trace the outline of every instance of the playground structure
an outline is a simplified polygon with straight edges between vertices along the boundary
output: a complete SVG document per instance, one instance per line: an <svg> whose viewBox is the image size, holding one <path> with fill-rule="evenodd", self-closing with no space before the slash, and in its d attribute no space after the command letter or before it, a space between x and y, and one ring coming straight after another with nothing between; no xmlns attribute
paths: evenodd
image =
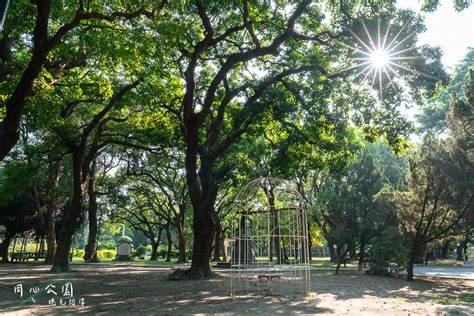
<svg viewBox="0 0 474 316"><path fill-rule="evenodd" d="M294 183L275 178L258 178L242 188L235 200L234 205L232 238L230 240L231 266L231 295L235 296L256 294L261 295L287 295L304 294L311 291L309 257L307 218L305 203Z"/></svg>

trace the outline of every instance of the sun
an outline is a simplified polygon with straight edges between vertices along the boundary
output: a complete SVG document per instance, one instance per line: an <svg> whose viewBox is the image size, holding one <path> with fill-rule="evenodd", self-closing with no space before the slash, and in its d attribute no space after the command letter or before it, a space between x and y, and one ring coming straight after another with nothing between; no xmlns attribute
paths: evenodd
<svg viewBox="0 0 474 316"><path fill-rule="evenodd" d="M430 76L419 71L414 70L408 65L404 65L402 62L406 63L410 61L425 58L416 52L417 48L416 45L403 48L402 44L417 33L412 32L403 38L399 38L403 31L407 25L403 25L394 37L390 36L390 32L392 25L390 21L383 33L380 18L378 18L376 34L371 34L362 19L361 20L366 36L366 41L350 28L348 30L359 45L359 47L340 43L358 55L352 59L356 64L340 71L345 71L357 69L355 78L362 77L362 83L371 77L371 88L378 81L379 98L383 99L382 90L383 92L384 81L388 81L389 85L397 92L397 89L392 78L393 77L403 80L399 71L402 70L430 77ZM415 54L409 54L407 57L404 53L415 51Z"/></svg>
<svg viewBox="0 0 474 316"><path fill-rule="evenodd" d="M390 61L390 56L388 52L386 50L382 49L377 49L370 52L369 60L371 65L375 68L378 69L383 69L387 67L389 65Z"/></svg>

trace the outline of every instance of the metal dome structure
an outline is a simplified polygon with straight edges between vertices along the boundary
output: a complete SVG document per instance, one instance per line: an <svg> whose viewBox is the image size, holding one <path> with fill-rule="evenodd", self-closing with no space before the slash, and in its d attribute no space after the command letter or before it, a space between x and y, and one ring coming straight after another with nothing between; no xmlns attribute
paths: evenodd
<svg viewBox="0 0 474 316"><path fill-rule="evenodd" d="M293 183L277 178L259 178L245 185L238 194L234 202L233 223L233 229L230 241L231 265L231 295L235 296L256 294L283 295L305 294L311 291L307 221L307 215L304 201L296 187Z"/></svg>

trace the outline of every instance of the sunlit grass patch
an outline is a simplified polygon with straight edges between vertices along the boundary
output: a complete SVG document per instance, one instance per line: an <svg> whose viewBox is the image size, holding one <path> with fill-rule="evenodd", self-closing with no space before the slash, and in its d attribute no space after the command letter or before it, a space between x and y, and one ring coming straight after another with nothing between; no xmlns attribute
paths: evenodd
<svg viewBox="0 0 474 316"><path fill-rule="evenodd" d="M430 297L435 301L440 303L453 305L460 304L470 303L474 304L474 291L468 291L468 292L457 295L458 294L434 294Z"/></svg>

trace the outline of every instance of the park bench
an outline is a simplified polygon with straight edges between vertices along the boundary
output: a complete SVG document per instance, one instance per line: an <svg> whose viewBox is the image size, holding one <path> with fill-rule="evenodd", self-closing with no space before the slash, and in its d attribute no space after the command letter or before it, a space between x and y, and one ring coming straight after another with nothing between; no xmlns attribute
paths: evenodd
<svg viewBox="0 0 474 316"><path fill-rule="evenodd" d="M39 253L33 252L25 252L23 253L13 253L12 256L12 261L17 262L27 262L31 259L34 259L32 260L37 261L39 259L45 259L46 257L46 253L44 252Z"/></svg>
<svg viewBox="0 0 474 316"><path fill-rule="evenodd" d="M261 275L257 275L259 281L259 283L261 279L266 279L267 281L267 290L269 295L272 295L272 283L273 279L281 279L281 275L277 274L259 274Z"/></svg>

